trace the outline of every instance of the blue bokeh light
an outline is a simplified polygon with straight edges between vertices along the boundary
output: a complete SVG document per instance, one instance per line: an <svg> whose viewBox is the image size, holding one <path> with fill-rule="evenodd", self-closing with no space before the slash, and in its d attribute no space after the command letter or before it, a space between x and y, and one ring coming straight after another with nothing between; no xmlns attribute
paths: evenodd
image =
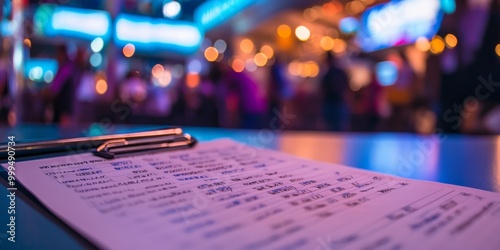
<svg viewBox="0 0 500 250"><path fill-rule="evenodd" d="M356 18L352 17L345 17L347 18L343 18L340 22L339 27L341 31L348 34L356 32L358 29L358 21Z"/></svg>
<svg viewBox="0 0 500 250"><path fill-rule="evenodd" d="M97 67L101 65L102 61L102 57L100 53L93 53L90 58L89 60L91 65L94 67Z"/></svg>
<svg viewBox="0 0 500 250"><path fill-rule="evenodd" d="M441 8L446 14L450 14L455 12L456 9L456 5L455 0L441 0Z"/></svg>
<svg viewBox="0 0 500 250"><path fill-rule="evenodd" d="M398 70L396 66L393 62L387 61L377 63L375 68L376 72L376 77L381 86L389 86L395 84L396 81L398 77Z"/></svg>

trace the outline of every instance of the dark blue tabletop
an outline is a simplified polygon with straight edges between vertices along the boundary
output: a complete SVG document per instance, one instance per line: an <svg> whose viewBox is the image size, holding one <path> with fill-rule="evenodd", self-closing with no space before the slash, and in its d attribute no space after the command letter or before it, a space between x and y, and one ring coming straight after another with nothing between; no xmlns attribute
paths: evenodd
<svg viewBox="0 0 500 250"><path fill-rule="evenodd" d="M252 130L239 130L208 128L185 128L185 131L193 135L201 142L221 138L228 138L255 146L279 150L300 157L321 161L341 164L414 179L443 182L491 191L500 192L500 136L484 136L438 135L424 136L409 134L386 133L366 134L292 131ZM74 232L45 209L28 194L21 193L17 198L16 207L16 243L12 244L7 241L6 236L7 227L0 229L0 249L78 249L93 248L91 244ZM142 126L138 127L120 126L104 126L93 125L88 127L63 129L52 126L34 125L24 125L14 128L0 127L0 141L6 141L8 136L15 135L18 142L43 140L109 133L116 133L145 130L158 127ZM8 221L7 209L8 205L6 183L2 178L0 192L0 225L6 225Z"/></svg>

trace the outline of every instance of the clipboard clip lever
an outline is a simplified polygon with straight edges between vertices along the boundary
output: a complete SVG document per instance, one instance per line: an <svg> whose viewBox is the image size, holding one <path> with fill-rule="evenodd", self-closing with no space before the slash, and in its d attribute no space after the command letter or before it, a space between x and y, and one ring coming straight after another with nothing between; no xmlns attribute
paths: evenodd
<svg viewBox="0 0 500 250"><path fill-rule="evenodd" d="M188 134L183 134L181 135L172 135L135 139L116 139L105 141L98 147L92 151L93 154L100 157L108 159L113 159L117 156L143 152L148 151L153 152L167 150L181 149L191 147L196 144L196 140Z"/></svg>

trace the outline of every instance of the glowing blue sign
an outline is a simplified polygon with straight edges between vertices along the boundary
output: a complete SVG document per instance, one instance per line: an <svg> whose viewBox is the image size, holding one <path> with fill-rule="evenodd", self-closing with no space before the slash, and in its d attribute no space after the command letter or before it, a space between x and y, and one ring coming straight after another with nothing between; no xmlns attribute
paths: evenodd
<svg viewBox="0 0 500 250"><path fill-rule="evenodd" d="M123 46L129 43L133 44L137 50L152 52L162 50L187 54L196 52L199 47L203 37L203 34L199 28L191 23L179 21L171 21L163 19L157 19L131 15L123 14L118 16L115 29L115 41L118 46Z"/></svg>
<svg viewBox="0 0 500 250"><path fill-rule="evenodd" d="M4 37L11 36L14 32L14 23L7 18L7 17L12 15L12 1L3 1L3 6L1 6L3 13L2 17L3 16L2 20L0 20L0 27L2 36L6 36Z"/></svg>
<svg viewBox="0 0 500 250"><path fill-rule="evenodd" d="M74 37L88 40L92 40L98 37L108 40L110 36L111 19L109 13L105 11L84 9L50 5L41 5L36 11L34 15L35 31L40 34L51 37L55 36Z"/></svg>
<svg viewBox="0 0 500 250"><path fill-rule="evenodd" d="M25 61L24 66L24 76L32 81L36 82L40 82L44 81L48 83L52 82L58 69L58 63L55 59L43 58L38 58L36 59L29 59Z"/></svg>
<svg viewBox="0 0 500 250"><path fill-rule="evenodd" d="M369 52L394 46L414 43L420 37L424 37L431 39L437 32L442 21L443 13L440 0L394 0L388 3L378 5L364 12L361 18L361 26L358 34L357 41L360 46L364 51Z"/></svg>
<svg viewBox="0 0 500 250"><path fill-rule="evenodd" d="M212 0L206 2L202 4L195 10L194 17L195 22L201 26L206 31L211 29L227 20L249 6L259 0Z"/></svg>

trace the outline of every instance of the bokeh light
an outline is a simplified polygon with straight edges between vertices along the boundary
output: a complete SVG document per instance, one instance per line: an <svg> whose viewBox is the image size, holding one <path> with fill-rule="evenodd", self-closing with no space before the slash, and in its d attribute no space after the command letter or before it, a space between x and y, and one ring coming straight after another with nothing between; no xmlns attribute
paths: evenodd
<svg viewBox="0 0 500 250"><path fill-rule="evenodd" d="M171 70L165 70L161 72L163 73L158 77L158 86L162 87L166 87L170 84L172 79L172 75L170 71Z"/></svg>
<svg viewBox="0 0 500 250"><path fill-rule="evenodd" d="M419 37L416 41L415 46L419 51L426 52L430 49L430 43L428 39L424 37Z"/></svg>
<svg viewBox="0 0 500 250"><path fill-rule="evenodd" d="M108 85L106 81L104 79L100 79L96 82L95 87L95 89L98 94L102 95L106 93L108 89Z"/></svg>
<svg viewBox="0 0 500 250"><path fill-rule="evenodd" d="M282 38L287 38L291 36L291 29L288 25L284 24L281 24L277 29L277 34Z"/></svg>
<svg viewBox="0 0 500 250"><path fill-rule="evenodd" d="M200 82L200 75L197 73L188 73L186 76L186 86L189 88L194 88L198 87L198 86Z"/></svg>
<svg viewBox="0 0 500 250"><path fill-rule="evenodd" d="M101 37L97 37L92 41L90 45L91 49L94 53L98 53L99 52L103 49L104 45L104 41Z"/></svg>
<svg viewBox="0 0 500 250"><path fill-rule="evenodd" d="M36 66L29 70L29 71L28 75L30 80L35 81L39 80L41 79L43 75L43 71L42 67L38 66Z"/></svg>
<svg viewBox="0 0 500 250"><path fill-rule="evenodd" d="M157 78L160 78L164 72L164 68L161 64L157 64L153 66L152 71L152 75Z"/></svg>
<svg viewBox="0 0 500 250"><path fill-rule="evenodd" d="M194 59L188 62L187 69L188 73L200 73L202 69L202 65L199 59Z"/></svg>
<svg viewBox="0 0 500 250"><path fill-rule="evenodd" d="M350 86L351 90L356 91L360 90L363 87L368 85L372 82L372 78L371 67L366 64L353 64L349 70L350 79L349 86Z"/></svg>
<svg viewBox="0 0 500 250"><path fill-rule="evenodd" d="M458 42L458 40L456 36L452 34L447 34L445 37L445 39L446 47L451 48L453 48L457 46Z"/></svg>
<svg viewBox="0 0 500 250"><path fill-rule="evenodd" d="M368 6L376 2L376 0L360 0L366 5L364 6Z"/></svg>
<svg viewBox="0 0 500 250"><path fill-rule="evenodd" d="M302 26L298 26L295 30L295 34L299 40L303 41L307 41L310 37L311 34L310 31L307 27L300 25Z"/></svg>
<svg viewBox="0 0 500 250"><path fill-rule="evenodd" d="M207 60L207 61L212 62L216 61L219 56L219 53L215 47L209 47L205 50L204 55Z"/></svg>
<svg viewBox="0 0 500 250"><path fill-rule="evenodd" d="M179 2L175 1L170 1L172 2L165 3L163 6L163 13L164 17L170 18L174 18L178 17L181 11L181 5Z"/></svg>
<svg viewBox="0 0 500 250"><path fill-rule="evenodd" d="M30 39L27 38L23 40L23 44L29 48L30 48L32 44Z"/></svg>
<svg viewBox="0 0 500 250"><path fill-rule="evenodd" d="M257 70L257 66L252 58L250 58L245 61L245 69L250 72L253 72Z"/></svg>
<svg viewBox="0 0 500 250"><path fill-rule="evenodd" d="M102 55L99 53L94 53L90 56L89 60L90 64L94 67L99 67L97 66L101 65L102 61Z"/></svg>
<svg viewBox="0 0 500 250"><path fill-rule="evenodd" d="M319 70L320 72L319 65L315 62L311 61L309 62L308 63L310 68L310 72L309 77L312 77L313 78L318 76L319 74Z"/></svg>
<svg viewBox="0 0 500 250"><path fill-rule="evenodd" d="M430 43L430 49L431 53L435 54L439 54L443 52L445 48L445 43L442 37L438 36L435 36Z"/></svg>
<svg viewBox="0 0 500 250"><path fill-rule="evenodd" d="M299 64L297 68L298 72L298 76L299 75L303 78L308 78L308 77L312 78L316 77L319 73L319 67L317 63L313 61L307 61L309 62L304 62Z"/></svg>
<svg viewBox="0 0 500 250"><path fill-rule="evenodd" d="M298 70L298 66L300 63L299 61L295 60L291 62L290 63L288 66L288 71L290 74L290 75L294 76L298 76L299 74Z"/></svg>
<svg viewBox="0 0 500 250"><path fill-rule="evenodd" d="M15 46L14 49L12 59L12 63L14 67L14 69L19 70L21 69L23 62L23 51L22 47L18 46Z"/></svg>
<svg viewBox="0 0 500 250"><path fill-rule="evenodd" d="M398 77L398 71L396 66L393 62L389 61L385 61L376 64L376 77L381 86L389 86L395 84L396 81Z"/></svg>
<svg viewBox="0 0 500 250"><path fill-rule="evenodd" d="M319 64L313 61L301 62L297 60L293 60L288 66L288 72L293 76L299 76L303 78L313 78L318 76L320 71Z"/></svg>
<svg viewBox="0 0 500 250"><path fill-rule="evenodd" d="M310 66L310 64L306 63L301 63L298 68L299 73L298 71L300 77L305 78L306 78L311 74L312 70Z"/></svg>
<svg viewBox="0 0 500 250"><path fill-rule="evenodd" d="M346 17L340 20L339 27L341 31L348 34L353 33L358 30L358 21L356 18L352 17Z"/></svg>
<svg viewBox="0 0 500 250"><path fill-rule="evenodd" d="M441 4L441 8L446 14L450 14L456 11L456 5L455 0L440 0Z"/></svg>
<svg viewBox="0 0 500 250"><path fill-rule="evenodd" d="M249 39L243 39L240 44L240 49L245 53L251 53L253 51L254 47L254 43Z"/></svg>
<svg viewBox="0 0 500 250"><path fill-rule="evenodd" d="M332 50L334 47L334 39L328 36L323 36L320 41L320 46L323 50L328 51Z"/></svg>
<svg viewBox="0 0 500 250"><path fill-rule="evenodd" d="M323 11L321 10L321 6L318 10L318 8L309 8L304 10L303 15L304 19L305 19L310 22L312 22L319 18Z"/></svg>
<svg viewBox="0 0 500 250"><path fill-rule="evenodd" d="M54 72L50 70L49 70L45 72L43 76L45 82L47 83L51 83L53 81L54 77Z"/></svg>
<svg viewBox="0 0 500 250"><path fill-rule="evenodd" d="M341 4L337 1L333 1L328 3L323 4L322 9L324 14L327 15L333 15L343 10L342 4Z"/></svg>
<svg viewBox="0 0 500 250"><path fill-rule="evenodd" d="M266 65L268 60L267 56L264 53L260 52L262 53L257 53L254 57L254 61L257 66L262 67Z"/></svg>
<svg viewBox="0 0 500 250"><path fill-rule="evenodd" d="M214 46L217 50L219 53L223 53L225 52L227 48L227 44L224 40L220 39L219 38L216 42L215 40Z"/></svg>
<svg viewBox="0 0 500 250"><path fill-rule="evenodd" d="M240 73L238 72L242 72L245 68L245 62L243 60L239 59L234 59L231 64L232 67L234 71Z"/></svg>
<svg viewBox="0 0 500 250"><path fill-rule="evenodd" d="M135 52L135 46L133 44L129 43L124 46L122 51L125 57L132 57Z"/></svg>
<svg viewBox="0 0 500 250"><path fill-rule="evenodd" d="M271 46L267 45L263 45L260 50L260 52L264 53L265 56L269 59L273 58L274 54L274 50Z"/></svg>
<svg viewBox="0 0 500 250"><path fill-rule="evenodd" d="M334 39L334 46L332 50L333 52L338 53L342 53L346 51L347 45L345 41L341 39Z"/></svg>
<svg viewBox="0 0 500 250"><path fill-rule="evenodd" d="M336 10L339 12L343 11L344 8L342 3L340 1L334 0L335 1L331 1L331 5L332 3L334 7L335 5Z"/></svg>
<svg viewBox="0 0 500 250"><path fill-rule="evenodd" d="M497 44L495 48L495 52L500 58L500 44Z"/></svg>
<svg viewBox="0 0 500 250"><path fill-rule="evenodd" d="M329 36L333 38L337 38L339 37L339 33L335 28L331 28L327 30L326 33Z"/></svg>
<svg viewBox="0 0 500 250"><path fill-rule="evenodd" d="M365 10L365 6L362 2L358 0L354 0L346 4L346 12L351 15L356 15L364 11Z"/></svg>

